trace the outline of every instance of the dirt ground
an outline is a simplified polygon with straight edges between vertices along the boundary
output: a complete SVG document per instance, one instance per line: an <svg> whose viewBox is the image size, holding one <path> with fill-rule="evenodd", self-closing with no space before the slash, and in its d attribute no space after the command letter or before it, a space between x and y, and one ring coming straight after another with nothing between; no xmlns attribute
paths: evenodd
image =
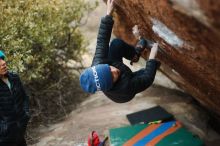
<svg viewBox="0 0 220 146"><path fill-rule="evenodd" d="M156 105L159 105L174 115L176 119L182 122L184 126L194 133L198 135L205 141L215 141L220 139L219 135L209 127L207 118L209 119L208 115L204 109L197 105L193 98L186 94L177 90L165 88L160 86L155 85L138 95L129 103L119 104L112 102L101 93L95 94L90 97L79 106L77 110L73 111L63 122L56 124L44 129L38 143L32 146L87 146L87 137L91 131L96 130L102 138L106 135L108 135L108 131L110 128L114 128L129 124L128 120L126 119L126 115L134 112L152 107Z"/></svg>

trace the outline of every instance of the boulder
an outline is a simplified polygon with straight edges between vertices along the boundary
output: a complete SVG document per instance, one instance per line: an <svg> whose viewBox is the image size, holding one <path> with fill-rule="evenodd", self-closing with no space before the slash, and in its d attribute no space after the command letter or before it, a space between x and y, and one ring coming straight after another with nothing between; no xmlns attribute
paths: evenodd
<svg viewBox="0 0 220 146"><path fill-rule="evenodd" d="M159 53L158 57L162 64L160 70L172 80L182 89L186 92L190 94L213 114L217 117L220 117L220 37L220 1L210 0L202 1L204 0L116 0L116 9L114 15L115 23L113 33L118 37L133 45L138 41L132 33L132 28L137 24L141 34L144 37L159 43L159 44L162 49Z"/></svg>

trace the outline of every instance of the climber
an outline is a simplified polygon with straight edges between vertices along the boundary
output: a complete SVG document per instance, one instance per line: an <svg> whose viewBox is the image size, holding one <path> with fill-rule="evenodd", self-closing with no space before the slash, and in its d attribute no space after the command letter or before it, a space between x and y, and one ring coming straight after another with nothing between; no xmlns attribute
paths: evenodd
<svg viewBox="0 0 220 146"><path fill-rule="evenodd" d="M123 63L122 59L123 57L127 59L131 60L131 62L138 62L140 57L144 50L149 49L144 45L146 41L141 39L136 50L134 46L132 46L126 43L120 39L115 39L109 44L110 39L113 25L113 12L116 0L107 0L107 15L101 19L101 23L99 29L95 54L92 63L91 67L84 70L80 76L80 84L82 88L86 92L90 93L94 93L97 91L103 91L106 96L115 102L120 103L128 102L138 93L144 90L150 86L153 82L155 77L156 71L161 63L155 59L158 49L158 45L156 42L152 47L150 52L149 59L146 63L146 67L145 68L135 72L132 72L130 68Z"/></svg>

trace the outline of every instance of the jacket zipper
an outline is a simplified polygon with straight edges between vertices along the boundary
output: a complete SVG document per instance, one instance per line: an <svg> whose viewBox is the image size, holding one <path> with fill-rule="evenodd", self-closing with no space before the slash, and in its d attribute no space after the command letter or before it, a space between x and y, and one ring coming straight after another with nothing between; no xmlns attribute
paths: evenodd
<svg viewBox="0 0 220 146"><path fill-rule="evenodd" d="M0 79L2 83L6 85L9 90L11 94L12 95L13 95L12 92L12 83L10 83L11 85L10 84L11 88L9 87L7 83L6 83L1 79ZM9 79L8 77L8 82L10 82Z"/></svg>

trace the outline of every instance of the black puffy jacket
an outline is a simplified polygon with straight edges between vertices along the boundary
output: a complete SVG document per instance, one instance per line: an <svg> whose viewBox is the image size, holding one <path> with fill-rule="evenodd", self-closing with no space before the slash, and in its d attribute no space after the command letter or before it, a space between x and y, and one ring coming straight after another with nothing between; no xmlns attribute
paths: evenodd
<svg viewBox="0 0 220 146"><path fill-rule="evenodd" d="M16 142L21 140L24 136L26 129L27 124L30 117L29 112L29 99L25 92L19 77L17 74L11 73L6 74L11 85L11 89L9 89L8 85L0 79L0 146L2 142Z"/></svg>
<svg viewBox="0 0 220 146"><path fill-rule="evenodd" d="M109 43L114 22L112 18L112 17L107 15L101 19L101 22L98 34L97 40L97 44L95 54L93 59L92 66L99 64L108 64L117 68L121 71L121 74L118 80L109 91L104 92L105 95L112 100L119 103L127 102L131 100L136 94L144 90L150 86L153 82L155 77L156 71L160 64L160 62L154 59L148 60L145 68L139 71L140 73L133 73L128 66L127 66L122 62L111 60L108 59Z"/></svg>

